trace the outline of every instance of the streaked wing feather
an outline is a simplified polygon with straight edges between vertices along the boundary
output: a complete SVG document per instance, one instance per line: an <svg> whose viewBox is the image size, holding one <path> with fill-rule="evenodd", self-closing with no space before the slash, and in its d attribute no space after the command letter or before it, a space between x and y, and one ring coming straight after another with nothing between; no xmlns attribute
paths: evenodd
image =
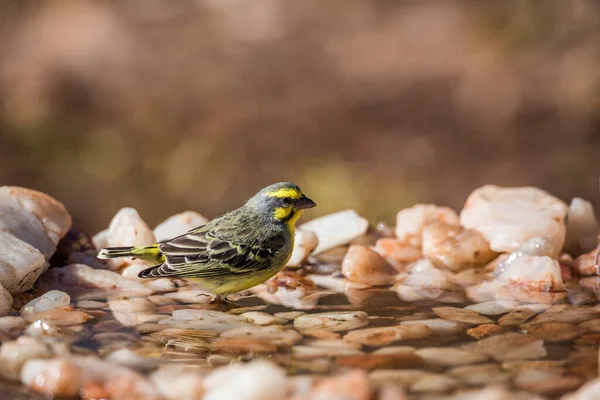
<svg viewBox="0 0 600 400"><path fill-rule="evenodd" d="M232 274L237 274L265 269L271 265L271 258L277 250L242 244L236 244L233 240L222 239L220 236L229 236L227 230L219 229L218 237L214 230L206 230L207 226L203 226L178 237L159 244L159 248L165 257L165 262L159 269L161 276L185 276L208 277L226 276Z"/></svg>

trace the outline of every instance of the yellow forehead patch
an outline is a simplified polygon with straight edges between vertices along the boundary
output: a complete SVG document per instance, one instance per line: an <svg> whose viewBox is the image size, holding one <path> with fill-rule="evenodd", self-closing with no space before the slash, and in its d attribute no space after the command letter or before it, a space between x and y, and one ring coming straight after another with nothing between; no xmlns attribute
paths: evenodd
<svg viewBox="0 0 600 400"><path fill-rule="evenodd" d="M302 194L299 190L292 188L283 188L274 191L268 192L265 194L270 197L283 198L299 199L302 195Z"/></svg>

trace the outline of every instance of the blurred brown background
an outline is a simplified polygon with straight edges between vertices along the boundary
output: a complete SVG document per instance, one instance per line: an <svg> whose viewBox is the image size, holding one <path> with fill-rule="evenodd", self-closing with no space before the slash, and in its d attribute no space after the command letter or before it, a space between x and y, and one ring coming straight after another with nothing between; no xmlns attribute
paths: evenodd
<svg viewBox="0 0 600 400"><path fill-rule="evenodd" d="M310 217L353 206L372 220L392 221L397 210L417 202L434 202L460 208L469 192L481 184L537 185L567 200L580 195L600 206L598 187L600 144L600 3L596 0L401 1L327 0L57 0L47 1L3 0L0 6L0 183L27 186L50 193L66 203L79 227L92 233L106 226L114 212L122 206L135 206L151 225L173 213L192 208L211 218L238 205L262 186L282 179L296 182L320 205Z"/></svg>

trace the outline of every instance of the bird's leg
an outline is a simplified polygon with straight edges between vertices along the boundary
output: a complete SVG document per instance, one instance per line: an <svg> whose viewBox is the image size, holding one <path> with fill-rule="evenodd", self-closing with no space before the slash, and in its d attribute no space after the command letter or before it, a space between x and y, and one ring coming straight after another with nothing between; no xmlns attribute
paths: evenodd
<svg viewBox="0 0 600 400"><path fill-rule="evenodd" d="M223 304L227 304L231 303L231 301L227 299L227 295L223 296L219 295L215 295L211 298L210 303L211 304L219 303Z"/></svg>

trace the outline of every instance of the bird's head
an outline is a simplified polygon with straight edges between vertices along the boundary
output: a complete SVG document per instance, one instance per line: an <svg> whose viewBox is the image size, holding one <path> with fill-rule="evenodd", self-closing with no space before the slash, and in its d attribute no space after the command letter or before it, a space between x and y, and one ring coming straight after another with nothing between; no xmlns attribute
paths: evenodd
<svg viewBox="0 0 600 400"><path fill-rule="evenodd" d="M312 200L305 196L297 185L289 182L281 182L270 185L264 188L249 200L247 204L251 205L269 217L281 222L294 224L301 214L304 209L315 207L316 205Z"/></svg>

